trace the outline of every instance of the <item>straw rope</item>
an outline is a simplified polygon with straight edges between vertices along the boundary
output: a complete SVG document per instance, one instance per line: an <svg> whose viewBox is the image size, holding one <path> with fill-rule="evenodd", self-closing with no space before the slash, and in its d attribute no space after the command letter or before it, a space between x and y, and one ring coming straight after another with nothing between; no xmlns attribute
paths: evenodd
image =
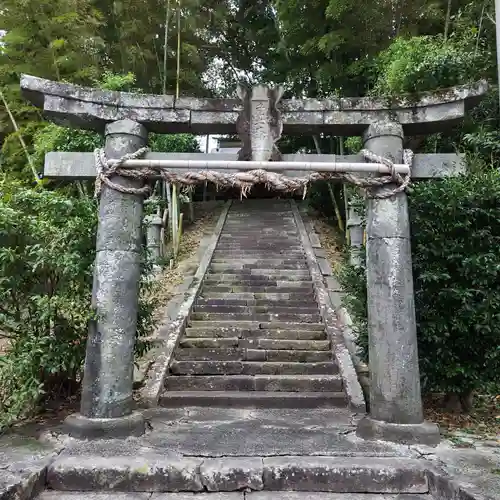
<svg viewBox="0 0 500 500"><path fill-rule="evenodd" d="M340 179L362 188L368 198L385 199L403 191L408 187L411 178L410 174L403 176L396 172L394 163L389 159L378 155L368 150L362 150L361 153L367 161L386 165L392 171L389 175L378 177L362 177L347 173L327 172L314 172L305 177L289 177L283 174L260 169L235 173L207 170L183 173L173 172L164 167L146 167L135 169L123 168L125 161L143 157L150 149L142 148L135 152L125 155L117 161L108 162L104 149L96 149L94 153L97 173L95 194L98 198L102 190L103 185L122 193L146 196L150 193L150 187L146 185L138 188L123 186L111 180L113 176L120 176L126 178L145 181L152 178L161 177L165 182L190 188L206 182L212 182L218 187L240 189L242 197L246 196L254 184L264 183L268 189L283 192L295 192L302 191L304 196L310 183L321 180ZM404 150L404 163L411 167L414 157L412 150ZM383 190L376 189L387 185L389 189ZM272 161L268 166L272 169Z"/></svg>

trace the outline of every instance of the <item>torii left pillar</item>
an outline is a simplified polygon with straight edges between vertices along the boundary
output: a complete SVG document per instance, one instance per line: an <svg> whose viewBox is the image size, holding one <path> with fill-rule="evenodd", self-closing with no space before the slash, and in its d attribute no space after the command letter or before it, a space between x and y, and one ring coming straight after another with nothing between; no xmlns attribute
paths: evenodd
<svg viewBox="0 0 500 500"><path fill-rule="evenodd" d="M134 349L136 335L140 271L143 207L143 195L122 193L103 185L100 202L92 302L96 318L90 322L83 382L80 413L67 418L65 424L70 435L79 438L120 438L143 435L146 423L141 413L133 411L133 383ZM147 130L140 124L130 120L120 120L106 126L106 139L105 152L107 158L118 159L128 153L133 153L147 144ZM143 185L141 181L115 176L110 179L113 183L130 188L139 188Z"/></svg>

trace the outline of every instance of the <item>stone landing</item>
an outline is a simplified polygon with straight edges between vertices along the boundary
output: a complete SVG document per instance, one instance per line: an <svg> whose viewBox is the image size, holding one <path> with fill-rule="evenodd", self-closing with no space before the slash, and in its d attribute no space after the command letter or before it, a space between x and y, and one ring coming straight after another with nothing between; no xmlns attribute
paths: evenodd
<svg viewBox="0 0 500 500"><path fill-rule="evenodd" d="M482 495L466 484L454 482L422 448L363 441L354 434L358 417L345 409L261 409L197 408L191 407L183 409L164 409L148 410L149 430L143 437L124 440L82 441L67 439L62 450L52 458L43 476L47 489L39 498L43 500L150 500L324 500L484 500L495 497L495 493ZM3 498L34 498L30 496L8 496Z"/></svg>
<svg viewBox="0 0 500 500"><path fill-rule="evenodd" d="M361 494L355 497L338 496L339 500L370 499L361 493L396 495L404 493L416 499L430 492L430 484L424 463L407 448L363 441L355 436L356 416L344 409L260 409L198 408L192 407L183 409L159 409L147 411L151 429L141 438L86 442L70 440L47 470L47 487L56 491L44 494L41 498L72 498L66 494L78 492L82 498L92 498L91 493L171 493L184 492L206 494L209 499L219 500L219 492L238 492L256 500L264 500L263 492L278 492L276 499L286 498L285 491ZM298 498L308 498L309 492Z"/></svg>
<svg viewBox="0 0 500 500"><path fill-rule="evenodd" d="M346 406L346 398L338 364L316 298L316 292L291 203L287 200L246 200L232 203L200 292L195 302L186 328L175 351L160 402L165 407L189 406L294 407Z"/></svg>

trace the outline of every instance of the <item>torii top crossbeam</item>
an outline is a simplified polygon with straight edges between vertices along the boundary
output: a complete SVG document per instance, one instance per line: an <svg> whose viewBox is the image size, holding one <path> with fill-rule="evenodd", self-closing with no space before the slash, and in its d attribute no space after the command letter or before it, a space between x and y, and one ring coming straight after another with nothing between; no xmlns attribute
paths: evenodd
<svg viewBox="0 0 500 500"><path fill-rule="evenodd" d="M485 81L419 96L385 99L367 98L297 99L281 100L281 89L271 90L264 86L260 87L260 93L240 92L240 99L214 99L181 97L177 99L172 95L152 95L100 90L52 81L24 74L21 79L21 88L24 96L37 106L41 108L48 119L62 125L102 131L107 123L127 118L143 124L149 131L162 133L231 134L239 133L238 122L245 107L245 100L250 98L253 102L270 101L274 107L278 104L282 132L286 134L316 134L324 132L329 134L345 136L361 135L366 128L377 119L396 120L402 125L406 135L422 135L443 131L464 117L466 111L476 105L488 88Z"/></svg>

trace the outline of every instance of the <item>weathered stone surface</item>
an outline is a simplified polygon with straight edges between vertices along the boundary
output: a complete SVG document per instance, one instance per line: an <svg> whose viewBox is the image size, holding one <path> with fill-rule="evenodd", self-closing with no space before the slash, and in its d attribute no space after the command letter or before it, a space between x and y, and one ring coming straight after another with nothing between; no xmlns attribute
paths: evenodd
<svg viewBox="0 0 500 500"><path fill-rule="evenodd" d="M228 408L239 408L248 409L252 408L263 409L307 409L332 408L345 408L347 404L345 392L290 392L250 391L246 392L238 391L204 391L172 391L163 393L160 399L161 406L168 408L189 407ZM248 436L242 434L241 439L247 440ZM284 452L289 453L289 449Z"/></svg>
<svg viewBox="0 0 500 500"><path fill-rule="evenodd" d="M317 248L321 248L321 244L318 235L315 233L313 233L309 235L309 237L312 247L316 249Z"/></svg>
<svg viewBox="0 0 500 500"><path fill-rule="evenodd" d="M323 276L328 277L332 276L333 272L331 267L327 259L322 258L318 258L317 261L318 264L321 272Z"/></svg>
<svg viewBox="0 0 500 500"><path fill-rule="evenodd" d="M281 339L285 340L289 339L306 340L322 340L325 338L324 331L311 329L306 328L310 325L303 324L303 330L294 330L274 329L270 330L262 329L248 329L208 327L197 327L193 326L185 330L185 338L198 337L204 337L216 339L223 338L231 338L237 335L239 339L255 339L259 338L266 339Z"/></svg>
<svg viewBox="0 0 500 500"><path fill-rule="evenodd" d="M239 493L215 492L211 492L209 493L203 493L195 495L191 493L174 493L164 494L154 493L150 500L218 500L244 500L244 492ZM420 500L419 498L414 500Z"/></svg>
<svg viewBox="0 0 500 500"><path fill-rule="evenodd" d="M232 362L222 361L224 362L216 361L180 361L174 360L170 367L171 373L175 375L238 375L243 373L243 362L237 361Z"/></svg>
<svg viewBox="0 0 500 500"><path fill-rule="evenodd" d="M437 469L430 469L428 474L431 492L435 498L466 500L500 500L500 457L498 449L490 448L481 437L468 434L468 438L473 440L473 448L452 447L449 442L444 441L436 448L428 448L421 446L413 447L426 454L433 453L427 456Z"/></svg>
<svg viewBox="0 0 500 500"><path fill-rule="evenodd" d="M47 475L47 482L52 489L68 491L94 491L103 490L126 491L167 491L171 492L186 491L198 492L203 490L200 472L201 459L181 458L173 456L144 453L139 456L115 456L111 457L91 456L63 456L50 465Z"/></svg>
<svg viewBox="0 0 500 500"><path fill-rule="evenodd" d="M156 265L158 263L161 257L161 234L163 223L162 218L156 215L146 217L144 221L147 229L147 247L153 261Z"/></svg>
<svg viewBox="0 0 500 500"><path fill-rule="evenodd" d="M80 500L84 499L87 500L151 500L151 493L140 493L136 492L132 493L119 493L113 492L109 493L97 492L83 492L79 491L75 492L45 491L36 500Z"/></svg>
<svg viewBox="0 0 500 500"><path fill-rule="evenodd" d="M347 463L337 458L315 457L278 457L264 459L264 489L269 490L288 490L317 492L384 493L427 493L429 489L426 475L421 463L415 460L387 459L382 458L376 459L354 458Z"/></svg>
<svg viewBox="0 0 500 500"><path fill-rule="evenodd" d="M377 199L370 199L368 203L370 213L369 226L367 229L369 239L394 238L400 238L409 239L410 235L410 225L408 215L407 197L403 195L381 200Z"/></svg>
<svg viewBox="0 0 500 500"><path fill-rule="evenodd" d="M206 99L186 98L176 99L172 96L144 95L98 90L45 80L28 75L21 75L21 88L24 96L34 104L44 109L45 115L57 123L102 131L106 123L126 118L131 118L146 125L153 132L167 133L192 132L198 134L235 134L238 114L241 110L241 103L235 99ZM422 95L418 98L387 101L370 98L314 99L283 100L280 107L284 134L303 133L304 127L312 133L328 132L333 135L351 136L361 134L365 128L378 118L390 119L394 117L405 126L405 132L412 135L442 131L464 116L466 109L476 104L489 87L482 81L472 85L454 88L446 92Z"/></svg>
<svg viewBox="0 0 500 500"><path fill-rule="evenodd" d="M263 489L263 461L259 458L247 458L228 458L205 460L201 466L200 471L203 483L206 489L210 492L227 491L253 490L258 491Z"/></svg>
<svg viewBox="0 0 500 500"><path fill-rule="evenodd" d="M133 351L135 340L138 304L138 289L140 274L140 260L142 213L142 196L122 193L104 186L101 194L92 304L98 318L90 322L82 389L81 410L82 417L103 419L128 416L132 411L133 365ZM119 158L125 154L134 152L147 143L147 133L143 126L136 122L124 120L106 126L106 154L108 158ZM114 176L111 181L126 187L138 187L142 185L140 181Z"/></svg>
<svg viewBox="0 0 500 500"><path fill-rule="evenodd" d="M238 86L238 96L242 102L243 107L236 124L236 129L243 145L238 155L238 159L243 160L268 161L277 161L281 159L281 155L276 145L282 133L283 127L280 111L277 106L282 97L284 91L282 87L272 89L264 85L258 85L252 88L247 88L243 86Z"/></svg>
<svg viewBox="0 0 500 500"><path fill-rule="evenodd" d="M301 340L287 339L279 340L258 338L242 341L240 341L240 346L255 349L277 350L281 349L286 350L303 350L324 351L328 351L330 348L330 342L327 340Z"/></svg>
<svg viewBox="0 0 500 500"><path fill-rule="evenodd" d="M246 495L246 500L333 500L435 500L429 495L407 494L387 495L376 494L356 493L344 493L340 494L336 493L314 492L299 492L288 491L284 492L253 492Z"/></svg>
<svg viewBox="0 0 500 500"><path fill-rule="evenodd" d="M335 310L338 311L342 306L343 308L343 301L345 294L344 292L336 291L329 291L328 294L331 303Z"/></svg>
<svg viewBox="0 0 500 500"><path fill-rule="evenodd" d="M96 176L96 169L93 153L49 152L45 158L44 177L50 178L66 179L70 180L85 179L93 180ZM466 171L465 157L460 154L416 154L412 166L412 178L421 179L445 177L457 175ZM237 156L225 153L163 153L151 152L146 154L144 158L152 160L177 160L222 161L235 161ZM336 162L361 163L367 161L360 155L346 155L348 156L307 154L305 155L283 155L283 161L301 161L309 163ZM309 172L296 170L282 172L289 177L305 177ZM351 232L359 224L358 220L351 218L347 222ZM265 253L255 248L255 256L266 257ZM297 253L291 248L285 255L291 257ZM171 168L171 172L182 173L186 170ZM223 170L228 173L234 173L236 170Z"/></svg>
<svg viewBox="0 0 500 500"><path fill-rule="evenodd" d="M378 421L368 417L364 417L358 425L357 434L361 437L366 439L391 441L403 444L422 444L430 446L436 446L440 441L440 435L439 428L436 424L425 422L414 424L403 424Z"/></svg>
<svg viewBox="0 0 500 500"><path fill-rule="evenodd" d="M5 500L28 500L35 497L44 487L47 467L57 454L59 450L49 445L44 444L34 439L16 435L7 434L0 438L0 499Z"/></svg>
<svg viewBox="0 0 500 500"><path fill-rule="evenodd" d="M370 199L368 203L367 230L367 280L369 347L371 380L370 389L370 417L375 420L395 424L423 424L423 415L420 389L412 267L408 207L405 193L400 193L389 198L376 200ZM365 147L377 154L398 162L402 161L403 149L403 129L399 123L379 121L370 125L365 134Z"/></svg>
<svg viewBox="0 0 500 500"><path fill-rule="evenodd" d="M243 359L244 355L242 349L232 348L183 348L177 350L175 355L177 360L188 360L190 359L204 361L218 360L225 361L237 361Z"/></svg>
<svg viewBox="0 0 500 500"><path fill-rule="evenodd" d="M338 320L334 310L330 301L328 289L324 286L324 280L319 268L311 242L296 204L292 208L303 246L313 282L314 290L321 312L326 329L327 335L331 342L333 352L336 360L339 365L339 372L342 378L343 388L350 408L354 411L365 411L366 407L363 392L360 384L351 358L347 350L342 332L338 326Z"/></svg>
<svg viewBox="0 0 500 500"><path fill-rule="evenodd" d="M266 360L277 362L281 361L298 362L310 363L327 362L333 359L333 357L330 351L293 350L267 350L266 353Z"/></svg>
<svg viewBox="0 0 500 500"><path fill-rule="evenodd" d="M342 389L342 380L336 375L257 375L253 376L239 375L210 375L204 376L200 375L192 376L171 376L166 379L166 389L169 391L177 391L181 390L194 391L262 391L287 392L340 392Z"/></svg>
<svg viewBox="0 0 500 500"><path fill-rule="evenodd" d="M130 436L139 436L143 434L145 430L145 421L141 412L135 412L121 417L108 418L104 419L100 418L88 418L76 413L65 418L64 427L67 433L72 437L79 439L111 439L126 438Z"/></svg>
<svg viewBox="0 0 500 500"><path fill-rule="evenodd" d="M326 250L322 248L314 248L314 253L317 258L324 258L324 259L328 258L328 256ZM310 233L312 232L308 231L309 234L312 234Z"/></svg>
<svg viewBox="0 0 500 500"><path fill-rule="evenodd" d="M371 366L371 414L374 419L392 423L411 424L421 423L423 419L418 372L418 360L411 260L411 245L408 239L397 238L369 239L367 249L368 283L368 306L369 342Z"/></svg>

